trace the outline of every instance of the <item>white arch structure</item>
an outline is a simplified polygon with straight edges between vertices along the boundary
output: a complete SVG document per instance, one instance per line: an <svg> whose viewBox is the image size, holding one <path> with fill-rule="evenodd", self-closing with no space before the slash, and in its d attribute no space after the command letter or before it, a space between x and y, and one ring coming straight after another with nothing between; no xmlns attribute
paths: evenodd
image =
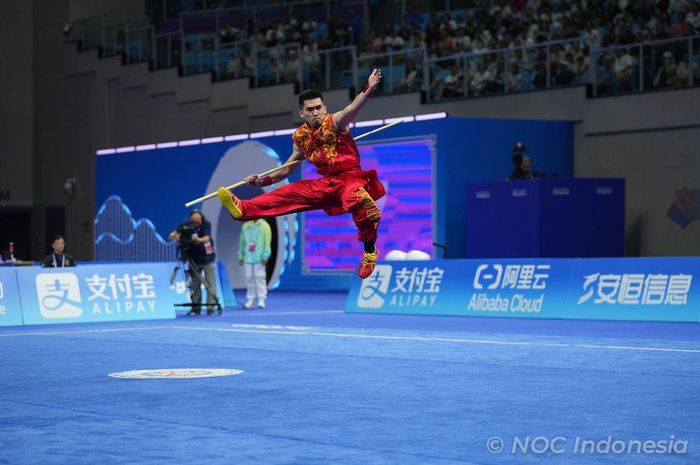
<svg viewBox="0 0 700 465"><path fill-rule="evenodd" d="M227 150L212 174L205 192L214 192L221 186L226 186L251 174L263 172L280 165L280 159L276 152L264 144L254 141L245 141ZM242 222L234 221L216 198L203 203L201 210L211 224L218 259L222 260L226 265L233 288L245 288L245 278L237 259L238 246ZM270 287L276 287L285 267L292 262L297 232L296 213L275 218L277 233L276 263L270 281ZM245 198L275 189L277 185L263 187L245 186L236 192ZM282 183L289 182L285 179Z"/></svg>

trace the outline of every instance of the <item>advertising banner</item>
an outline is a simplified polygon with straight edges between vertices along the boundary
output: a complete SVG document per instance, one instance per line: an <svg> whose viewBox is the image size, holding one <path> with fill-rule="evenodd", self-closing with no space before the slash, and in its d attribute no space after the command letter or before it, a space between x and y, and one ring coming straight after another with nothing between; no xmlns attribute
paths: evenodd
<svg viewBox="0 0 700 465"><path fill-rule="evenodd" d="M11 267L0 267L0 326L17 326L23 324L21 304L19 294L15 269Z"/></svg>
<svg viewBox="0 0 700 465"><path fill-rule="evenodd" d="M461 260L445 260L444 261L380 262L371 276L364 280L355 280L349 294L346 311L409 314L448 314L463 314L465 304L460 277L465 269Z"/></svg>
<svg viewBox="0 0 700 465"><path fill-rule="evenodd" d="M500 260L464 260L465 275L462 288L468 300L465 315L470 316L490 316L528 318L560 318L566 301L566 293L570 272L570 261L561 259L504 259Z"/></svg>
<svg viewBox="0 0 700 465"><path fill-rule="evenodd" d="M28 268L16 270L19 289L22 299L22 309L25 325L133 320L170 319L175 318L174 304L183 302L183 294L178 294L176 287L170 288L169 281L173 266L168 263L132 263L126 264L94 265L71 268Z"/></svg>
<svg viewBox="0 0 700 465"><path fill-rule="evenodd" d="M498 260L387 261L379 263L374 274L365 280L357 283L351 289L346 308L350 312L366 312L474 316L523 317L538 317L559 318L566 298L565 290L569 280L570 264L564 260L518 259Z"/></svg>
<svg viewBox="0 0 700 465"><path fill-rule="evenodd" d="M689 322L700 322L700 283L697 278L700 273L700 258L664 257L662 258L631 258L623 259L573 260L570 289L565 318L575 319L638 320Z"/></svg>
<svg viewBox="0 0 700 465"><path fill-rule="evenodd" d="M346 312L503 317L694 322L700 321L700 291L698 281L700 273L700 258L672 258L549 259L486 259L379 262L374 273L367 279L354 281L346 303Z"/></svg>

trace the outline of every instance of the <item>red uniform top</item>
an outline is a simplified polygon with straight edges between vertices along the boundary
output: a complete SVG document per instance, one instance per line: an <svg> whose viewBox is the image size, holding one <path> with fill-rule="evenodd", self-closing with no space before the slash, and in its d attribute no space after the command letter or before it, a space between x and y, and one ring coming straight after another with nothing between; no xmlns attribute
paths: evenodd
<svg viewBox="0 0 700 465"><path fill-rule="evenodd" d="M311 129L306 123L299 127L292 135L293 141L302 152L307 160L314 164L319 174L325 177L336 177L342 180L347 180L351 178L361 178L365 180L366 190L373 200L377 200L385 195L385 190L378 178L375 170L364 171L361 169L359 152L350 132L341 132L334 124L332 114L327 114L322 121L318 129ZM326 209L329 214L339 214L344 212L334 208Z"/></svg>
<svg viewBox="0 0 700 465"><path fill-rule="evenodd" d="M324 176L335 176L346 171L360 169L360 159L357 147L349 131L341 132L334 126L332 114L327 114L322 121L320 127L314 130L305 123L297 129L292 136L293 140L309 161L315 165L318 173Z"/></svg>

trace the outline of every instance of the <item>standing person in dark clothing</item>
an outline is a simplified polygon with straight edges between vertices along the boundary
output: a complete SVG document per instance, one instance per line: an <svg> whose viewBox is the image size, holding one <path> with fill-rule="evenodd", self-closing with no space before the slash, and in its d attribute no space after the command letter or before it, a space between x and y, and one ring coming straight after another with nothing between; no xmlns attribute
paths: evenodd
<svg viewBox="0 0 700 465"><path fill-rule="evenodd" d="M199 315L201 311L201 302L202 294L201 287L203 283L207 292L207 299L206 303L208 316L214 314L214 308L218 306L216 282L216 257L214 249L214 242L211 236L211 223L205 220L204 216L199 210L192 210L187 221L169 234L169 239L178 241L182 251L183 259L187 261L189 265L188 271L191 279L191 293L192 309L187 315Z"/></svg>

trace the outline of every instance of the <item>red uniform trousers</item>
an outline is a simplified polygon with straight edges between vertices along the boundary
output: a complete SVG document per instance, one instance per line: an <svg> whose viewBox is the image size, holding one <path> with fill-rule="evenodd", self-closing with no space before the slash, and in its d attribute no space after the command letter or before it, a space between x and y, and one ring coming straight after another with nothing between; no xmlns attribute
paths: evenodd
<svg viewBox="0 0 700 465"><path fill-rule="evenodd" d="M384 195L384 188L376 178L376 173L358 170L354 170L335 175L312 180L304 180L293 182L249 200L240 199L243 216L238 220L245 221L266 217L270 217L311 210L322 209L327 213L334 216L350 212L358 231L358 241L375 243L380 216L379 209L374 201ZM374 194L372 197L368 190Z"/></svg>

